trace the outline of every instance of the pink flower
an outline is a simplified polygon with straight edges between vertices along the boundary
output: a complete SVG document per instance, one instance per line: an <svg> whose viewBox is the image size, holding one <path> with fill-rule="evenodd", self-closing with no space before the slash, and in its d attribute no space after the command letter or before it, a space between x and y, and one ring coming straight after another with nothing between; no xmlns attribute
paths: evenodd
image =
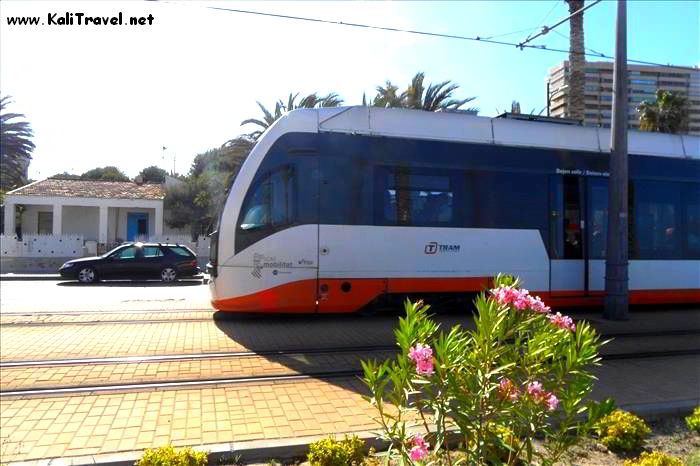
<svg viewBox="0 0 700 466"><path fill-rule="evenodd" d="M410 349L408 357L416 363L416 372L420 375L432 375L434 371L433 369L432 350L429 346L418 343L416 346Z"/></svg>
<svg viewBox="0 0 700 466"><path fill-rule="evenodd" d="M528 383L526 390L528 394L531 398L536 401L540 401L544 396L545 392L541 383L536 381Z"/></svg>
<svg viewBox="0 0 700 466"><path fill-rule="evenodd" d="M557 408L559 404L559 400L558 399L552 392L548 392L546 395L545 402L549 411L553 411Z"/></svg>
<svg viewBox="0 0 700 466"><path fill-rule="evenodd" d="M502 305L509 305L515 302L518 297L520 296L520 292L516 289L510 286L504 286L502 285L497 288L491 289L490 291L493 296L498 303Z"/></svg>
<svg viewBox="0 0 700 466"><path fill-rule="evenodd" d="M546 306L539 296L529 296L529 308L536 312L544 314L550 313L551 309L550 307Z"/></svg>
<svg viewBox="0 0 700 466"><path fill-rule="evenodd" d="M576 327L571 317L561 315L558 311L556 314L550 315L548 317L551 323L555 325L560 328L569 330L573 332L575 331Z"/></svg>
<svg viewBox="0 0 700 466"><path fill-rule="evenodd" d="M499 397L503 399L509 399L514 402L519 396L519 392L511 380L507 379L501 379L499 383L498 392Z"/></svg>
<svg viewBox="0 0 700 466"><path fill-rule="evenodd" d="M518 310L523 311L529 309L539 313L547 314L552 310L544 304L540 297L530 295L528 290L524 289L519 290L510 286L501 286L490 290L492 296L499 304L505 306L512 305Z"/></svg>
<svg viewBox="0 0 700 466"><path fill-rule="evenodd" d="M427 457L428 455L429 444L425 441L422 435L418 434L412 437L411 442L413 446L410 450L409 454L412 461L421 461Z"/></svg>

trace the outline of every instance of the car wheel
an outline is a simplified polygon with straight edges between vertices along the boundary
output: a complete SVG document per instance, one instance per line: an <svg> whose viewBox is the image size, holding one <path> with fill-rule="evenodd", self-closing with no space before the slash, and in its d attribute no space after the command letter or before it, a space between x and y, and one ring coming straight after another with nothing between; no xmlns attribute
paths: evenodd
<svg viewBox="0 0 700 466"><path fill-rule="evenodd" d="M167 267L163 268L160 275L163 282L172 282L176 280L177 276L177 272L175 268L171 267Z"/></svg>
<svg viewBox="0 0 700 466"><path fill-rule="evenodd" d="M96 274L94 269L90 267L84 267L79 270L78 275L78 281L82 283L92 283L96 281Z"/></svg>

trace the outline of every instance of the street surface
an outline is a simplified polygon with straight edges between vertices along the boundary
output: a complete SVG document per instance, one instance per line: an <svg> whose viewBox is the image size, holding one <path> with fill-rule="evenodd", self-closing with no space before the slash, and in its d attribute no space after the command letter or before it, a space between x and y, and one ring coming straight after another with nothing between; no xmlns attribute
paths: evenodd
<svg viewBox="0 0 700 466"><path fill-rule="evenodd" d="M79 285L48 281L6 281L0 283L0 463L71 456L78 464L114 460L114 453L131 460L144 448L168 444L201 446L206 449L236 450L263 440L287 445L324 435L375 431L374 409L361 397L367 393L358 377L360 359L383 359L395 355L393 333L397 314L374 315L240 316L215 312L209 305L209 291L200 281L166 286L156 283ZM699 310L690 308L660 309L656 312L637 312L629 322L602 321L600 311L573 315L588 320L614 341L602 350L607 362L596 372L600 380L593 394L597 398L614 397L622 407L653 407L657 403L700 403ZM472 326L470 312L437 315L444 329L456 324ZM640 351L648 356L635 359Z"/></svg>
<svg viewBox="0 0 700 466"><path fill-rule="evenodd" d="M175 284L163 284L159 282L108 282L89 285L82 285L76 282L48 281L0 281L1 310L3 314L13 313L76 312L135 311L183 309L191 310L200 309L211 310L209 291L207 285L203 285L201 280L182 281Z"/></svg>

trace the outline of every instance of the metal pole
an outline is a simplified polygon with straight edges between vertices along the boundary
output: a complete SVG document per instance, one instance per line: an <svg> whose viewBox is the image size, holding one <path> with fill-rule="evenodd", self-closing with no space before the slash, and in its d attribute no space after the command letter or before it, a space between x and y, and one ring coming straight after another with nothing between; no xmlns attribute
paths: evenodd
<svg viewBox="0 0 700 466"><path fill-rule="evenodd" d="M628 163L627 140L628 112L628 88L626 66L627 56L626 33L626 0L617 0L616 52L614 65L613 98L613 107L611 127L611 140L607 244L605 284L606 289L604 318L614 320L625 320L629 319L628 306Z"/></svg>

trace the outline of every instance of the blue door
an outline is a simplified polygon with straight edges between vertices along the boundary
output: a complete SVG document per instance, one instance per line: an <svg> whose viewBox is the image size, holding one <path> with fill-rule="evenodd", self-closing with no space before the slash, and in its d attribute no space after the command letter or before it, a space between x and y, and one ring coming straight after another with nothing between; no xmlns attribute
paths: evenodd
<svg viewBox="0 0 700 466"><path fill-rule="evenodd" d="M128 213L127 218L127 241L133 241L137 237L148 237L148 213Z"/></svg>

